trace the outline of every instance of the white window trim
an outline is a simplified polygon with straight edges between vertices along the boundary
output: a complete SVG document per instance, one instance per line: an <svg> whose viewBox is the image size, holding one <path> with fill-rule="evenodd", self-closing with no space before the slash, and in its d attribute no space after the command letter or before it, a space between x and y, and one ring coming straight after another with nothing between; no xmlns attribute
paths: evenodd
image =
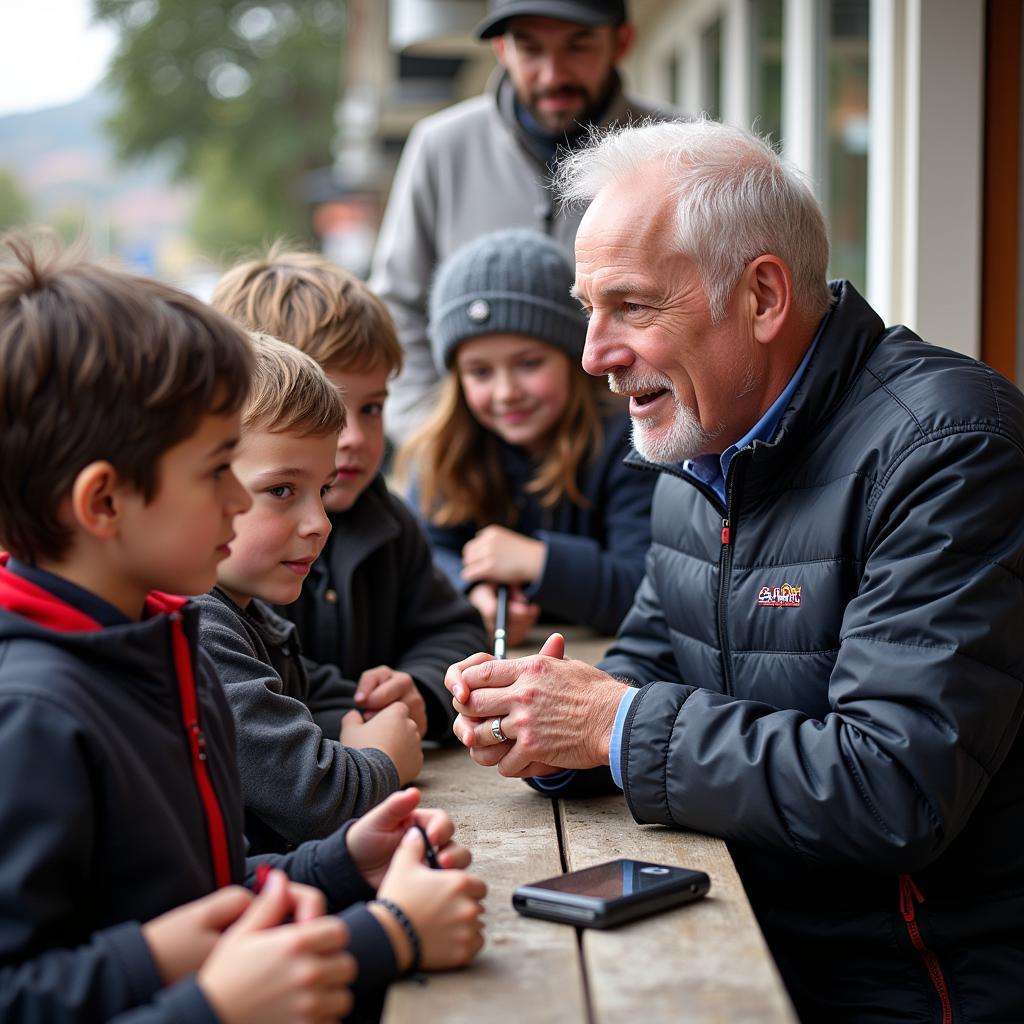
<svg viewBox="0 0 1024 1024"><path fill-rule="evenodd" d="M886 0L874 0L872 19L879 8L879 38L871 33L892 73L890 78L880 72L872 78L870 158L878 163L869 167L868 298L888 322L905 323L930 342L980 357L984 68L984 5L952 0L890 0L894 9L888 17ZM882 63L872 50L872 64Z"/></svg>
<svg viewBox="0 0 1024 1024"><path fill-rule="evenodd" d="M729 50L731 9L740 5L736 0L694 0L669 11L657 25L657 31L651 32L642 49L638 49L629 63L632 76L644 94L665 99L662 84L664 66L674 52L681 60L681 80L678 85L681 113L693 114L703 110L705 97L701 95L704 78L704 57L701 45L702 34L719 18L723 18L723 116L727 115L728 96L735 91L735 83L729 81L729 68L732 63Z"/></svg>
<svg viewBox="0 0 1024 1024"><path fill-rule="evenodd" d="M816 193L820 195L819 141L817 136L820 120L818 115L820 100L817 70L820 46L820 0L783 0L783 83L782 126L783 156L803 171L813 183Z"/></svg>

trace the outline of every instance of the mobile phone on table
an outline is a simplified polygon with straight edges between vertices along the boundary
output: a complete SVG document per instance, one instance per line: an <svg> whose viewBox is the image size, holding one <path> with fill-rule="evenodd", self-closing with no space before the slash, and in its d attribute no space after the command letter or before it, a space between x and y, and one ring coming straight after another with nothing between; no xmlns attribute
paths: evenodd
<svg viewBox="0 0 1024 1024"><path fill-rule="evenodd" d="M698 899L708 892L711 881L706 873L678 867L630 859L619 859L518 887L513 894L513 905L520 914L591 928L609 928Z"/></svg>

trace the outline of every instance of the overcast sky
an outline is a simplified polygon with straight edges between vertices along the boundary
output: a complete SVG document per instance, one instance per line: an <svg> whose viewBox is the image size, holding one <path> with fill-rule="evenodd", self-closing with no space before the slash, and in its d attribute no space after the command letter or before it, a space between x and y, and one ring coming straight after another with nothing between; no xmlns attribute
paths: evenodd
<svg viewBox="0 0 1024 1024"><path fill-rule="evenodd" d="M0 0L0 115L52 106L72 101L87 93L102 77L115 43L115 33L109 28L90 24L91 0Z"/></svg>

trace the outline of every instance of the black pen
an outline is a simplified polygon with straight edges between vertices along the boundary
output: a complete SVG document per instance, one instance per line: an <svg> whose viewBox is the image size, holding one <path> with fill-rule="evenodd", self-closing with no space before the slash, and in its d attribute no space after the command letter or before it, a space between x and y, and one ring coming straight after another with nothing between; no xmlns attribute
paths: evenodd
<svg viewBox="0 0 1024 1024"><path fill-rule="evenodd" d="M417 823L413 823L419 831L422 837L424 844L426 861L431 869L440 869L441 867L438 861L436 852L429 838L425 829Z"/></svg>
<svg viewBox="0 0 1024 1024"><path fill-rule="evenodd" d="M497 659L504 659L506 654L506 635L507 627L509 590L507 584L498 584L497 589L497 605L496 609L493 654Z"/></svg>

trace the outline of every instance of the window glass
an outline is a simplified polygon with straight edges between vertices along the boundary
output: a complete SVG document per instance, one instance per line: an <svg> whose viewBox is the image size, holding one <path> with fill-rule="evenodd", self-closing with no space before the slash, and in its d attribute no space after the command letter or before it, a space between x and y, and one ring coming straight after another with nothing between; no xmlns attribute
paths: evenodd
<svg viewBox="0 0 1024 1024"><path fill-rule="evenodd" d="M722 71L722 21L718 18L702 33L701 42L703 73L701 104L704 111L713 119L720 120L722 115L722 91L721 87Z"/></svg>
<svg viewBox="0 0 1024 1024"><path fill-rule="evenodd" d="M782 60L783 56L782 15L783 0L750 0L753 71L750 77L752 93L751 99L752 127L761 137L769 135L772 143L778 148L781 136L782 106Z"/></svg>
<svg viewBox="0 0 1024 1024"><path fill-rule="evenodd" d="M869 49L868 24L869 0L822 0L824 8L822 22L825 33L823 80L825 101L821 129L823 166L820 175L822 195L832 246L830 276L850 279L859 290L864 291L866 275L867 192L869 129L868 91Z"/></svg>
<svg viewBox="0 0 1024 1024"><path fill-rule="evenodd" d="M664 60L665 94L670 104L680 109L682 108L682 70L683 60L678 50L672 50Z"/></svg>

